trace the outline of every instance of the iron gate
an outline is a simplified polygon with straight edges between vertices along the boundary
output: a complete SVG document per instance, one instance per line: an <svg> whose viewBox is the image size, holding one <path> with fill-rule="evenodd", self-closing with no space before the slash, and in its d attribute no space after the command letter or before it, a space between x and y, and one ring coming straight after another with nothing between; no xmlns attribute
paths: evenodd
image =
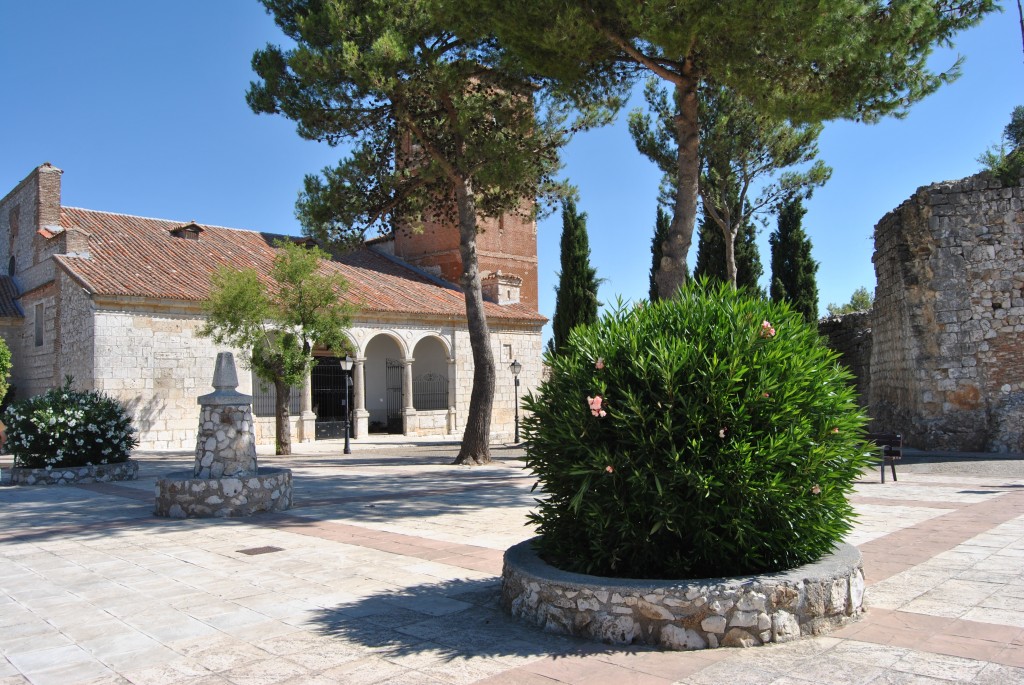
<svg viewBox="0 0 1024 685"><path fill-rule="evenodd" d="M413 389L414 407L418 410L443 410L448 408L448 378L443 375L432 373L426 373L415 378L413 382Z"/></svg>
<svg viewBox="0 0 1024 685"><path fill-rule="evenodd" d="M349 396L345 397L346 373L340 366L340 359L336 357L317 357L311 372L311 389L313 409L316 414L315 431L316 439L344 438L344 427L351 404L351 394L353 389L349 383Z"/></svg>
<svg viewBox="0 0 1024 685"><path fill-rule="evenodd" d="M402 418L403 401L402 390L403 364L398 360L386 359L386 397L387 433L403 433Z"/></svg>

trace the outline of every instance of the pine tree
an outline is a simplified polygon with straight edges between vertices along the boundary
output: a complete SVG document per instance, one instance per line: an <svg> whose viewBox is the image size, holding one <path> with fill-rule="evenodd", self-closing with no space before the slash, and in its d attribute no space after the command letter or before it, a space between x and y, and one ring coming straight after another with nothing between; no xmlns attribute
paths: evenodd
<svg viewBox="0 0 1024 685"><path fill-rule="evenodd" d="M551 349L557 353L563 348L572 329L577 326L596 322L599 303L597 294L600 281L596 276L596 270L590 264L590 251L586 225L586 213L578 213L574 200L566 199L562 206L563 225L561 239L561 254L559 280L556 290L556 307L552 323L553 335Z"/></svg>
<svg viewBox="0 0 1024 685"><path fill-rule="evenodd" d="M904 115L913 104L959 76L962 60L955 61L944 73L931 70L929 56L936 47L950 46L955 35L1000 8L995 0L877 0L870 2L765 2L758 0L736 0L724 11L720 2L609 2L546 0L514 3L514 12L504 0L463 0L457 4L461 14L487 26L487 32L527 64L561 81L565 89L586 89L594 77L631 61L638 69L625 77L647 72L671 86L674 111L672 129L676 190L672 224L658 275L659 293L670 298L686 280L684 267L698 216L698 198L709 195L699 188L707 181L701 148L709 120L698 101L698 90L713 84L753 107L753 114L801 125L838 119L873 122L887 115Z"/></svg>
<svg viewBox="0 0 1024 685"><path fill-rule="evenodd" d="M660 204L658 205L656 219L655 230L652 240L652 265L650 273L650 282L649 301L654 302L659 299L656 275L660 267L660 263L663 255L663 243L667 237L670 224L670 217Z"/></svg>
<svg viewBox="0 0 1024 685"><path fill-rule="evenodd" d="M818 309L818 294L816 280L818 265L811 257L811 242L802 227L802 219L806 212L799 198L791 198L778 207L778 229L770 234L772 279L771 288L771 300L776 301L788 301L794 309L802 313L807 322L816 321Z"/></svg>

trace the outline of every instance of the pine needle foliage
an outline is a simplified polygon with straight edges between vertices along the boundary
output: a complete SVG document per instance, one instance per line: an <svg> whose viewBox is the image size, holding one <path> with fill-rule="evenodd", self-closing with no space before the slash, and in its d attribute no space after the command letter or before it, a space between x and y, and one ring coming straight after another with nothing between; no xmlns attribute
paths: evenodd
<svg viewBox="0 0 1024 685"><path fill-rule="evenodd" d="M547 562L567 571L626 578L700 578L780 571L818 560L850 531L855 514L847 498L870 453L864 441L865 417L856 404L851 378L802 315L785 305L747 296L728 285L689 282L675 298L628 309L621 304L593 326L575 328L563 354L546 356L552 375L526 401L527 465L537 476L543 496L531 518L539 533L538 551Z"/></svg>
<svg viewBox="0 0 1024 685"><path fill-rule="evenodd" d="M697 93L706 84L716 84L755 105L758 112L800 126L839 118L872 122L889 115L904 116L912 105L959 75L961 60L930 60L935 47L951 47L954 36L999 8L996 0L835 0L797 3L790 0L738 0L730 3L669 1L619 2L536 0L509 5L505 0L461 0L462 8L524 61L566 83L584 84L610 64L633 64L636 76L653 75L672 87L672 100L679 113L674 123L676 184L672 228L658 277L661 296L671 298L686 279L685 266L698 212L697 200L701 173L700 135L704 124Z"/></svg>

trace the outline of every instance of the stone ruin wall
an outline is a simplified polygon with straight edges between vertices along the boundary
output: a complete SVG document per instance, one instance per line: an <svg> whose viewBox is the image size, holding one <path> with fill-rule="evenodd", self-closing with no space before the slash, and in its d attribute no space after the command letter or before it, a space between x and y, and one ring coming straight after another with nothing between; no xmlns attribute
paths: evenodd
<svg viewBox="0 0 1024 685"><path fill-rule="evenodd" d="M870 409L873 431L903 432L905 443L916 448L964 451L1024 452L1024 190L1024 186L1004 187L986 173L964 179L925 186L876 224L874 261L877 280L871 358Z"/></svg>
<svg viewBox="0 0 1024 685"><path fill-rule="evenodd" d="M841 363L847 367L854 376L854 382L861 406L866 406L870 396L870 367L872 343L872 314L870 310L838 316L831 316L820 319L818 323L818 331L826 340L828 347L839 353Z"/></svg>

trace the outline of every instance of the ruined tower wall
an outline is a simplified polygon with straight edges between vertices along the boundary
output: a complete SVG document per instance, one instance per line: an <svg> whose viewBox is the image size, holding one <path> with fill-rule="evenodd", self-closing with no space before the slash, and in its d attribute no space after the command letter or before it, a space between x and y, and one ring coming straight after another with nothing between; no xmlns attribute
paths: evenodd
<svg viewBox="0 0 1024 685"><path fill-rule="evenodd" d="M874 261L877 280L871 359L870 409L873 430L903 433L907 445L930 450L1024 452L1024 207L1024 186L1005 187L985 173L964 179L925 186L876 224Z"/></svg>
<svg viewBox="0 0 1024 685"><path fill-rule="evenodd" d="M849 369L855 378L855 386L861 405L866 406L870 397L870 367L872 343L872 311L851 312L842 316L829 316L818 321L818 331L826 340L827 346L839 353L841 363Z"/></svg>

